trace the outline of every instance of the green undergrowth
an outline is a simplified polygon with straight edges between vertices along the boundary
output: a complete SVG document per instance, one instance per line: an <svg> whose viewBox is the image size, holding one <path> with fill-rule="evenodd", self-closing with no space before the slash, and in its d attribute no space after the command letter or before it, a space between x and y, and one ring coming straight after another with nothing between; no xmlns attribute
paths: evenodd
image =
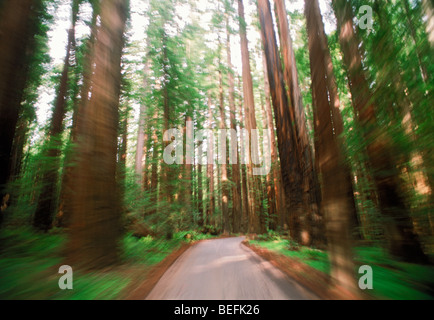
<svg viewBox="0 0 434 320"><path fill-rule="evenodd" d="M30 229L23 228L19 230L10 230L6 229L0 231L0 299L63 300L112 300L122 298L122 291L134 282L139 274L143 275L146 269L160 262L184 243L202 239L208 236L193 232L185 232L175 233L172 239L156 239L149 237L138 239L130 235L126 235L121 243L122 247L122 257L120 265L96 272L82 272L78 270L73 270L73 290L60 290L58 284L59 279L63 275L58 273L58 269L63 263L62 252L67 240L66 236L59 230L54 230L46 234L37 233Z"/></svg>
<svg viewBox="0 0 434 320"><path fill-rule="evenodd" d="M299 260L312 267L322 272L329 273L330 268L328 260L328 256L326 252L306 247L294 246L293 242L289 240L283 239L276 239L274 240L254 240L248 241L253 245L265 248L271 251Z"/></svg>
<svg viewBox="0 0 434 320"><path fill-rule="evenodd" d="M380 246L363 246L354 248L354 259L356 266L354 273L357 280L363 275L358 273L359 267L366 265L371 266L373 271L373 290L366 290L363 292L375 299L408 300L430 300L434 299L434 267L430 266L407 263L401 262L394 259ZM306 247L299 246L293 241L275 236L271 237L267 236L260 236L248 242L253 245L258 246L300 261L319 271L330 274L330 266L327 252Z"/></svg>

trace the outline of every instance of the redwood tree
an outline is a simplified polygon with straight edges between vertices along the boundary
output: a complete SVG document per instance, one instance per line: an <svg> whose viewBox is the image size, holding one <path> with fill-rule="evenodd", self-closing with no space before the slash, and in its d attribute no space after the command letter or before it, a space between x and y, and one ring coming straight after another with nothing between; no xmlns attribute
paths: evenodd
<svg viewBox="0 0 434 320"><path fill-rule="evenodd" d="M0 117L0 205L3 209L8 206L2 202L8 198L5 195L5 186L10 176L11 164L11 154L25 86L27 81L29 69L29 56L34 53L35 41L34 36L37 31L38 16L43 6L42 0L23 0L21 1L3 1L0 7ZM2 212L0 212L0 224L2 220Z"/></svg>
<svg viewBox="0 0 434 320"><path fill-rule="evenodd" d="M278 50L271 12L270 4L268 0L258 0L259 19L261 26L261 34L267 65L268 77L274 110L279 151L281 162L282 185L284 189L286 202L286 211L289 216L288 223L292 238L298 242L306 245L310 244L311 238L310 225L303 207L302 191L303 179L303 172L300 159L301 155L297 140L298 132L296 125L296 120L291 99L288 98L285 86L284 78L280 56Z"/></svg>
<svg viewBox="0 0 434 320"><path fill-rule="evenodd" d="M228 74L228 100L230 112L230 129L235 130L237 129L235 97L235 84L231 54L231 32L229 24L229 11L228 7L229 3L226 3L226 32L227 36L226 43L227 54ZM232 204L233 202L232 219L233 231L236 233L240 232L241 228L242 213L241 194L241 180L239 160L240 160L238 149L236 150L236 163L232 164L231 177L231 181L233 182L232 191Z"/></svg>
<svg viewBox="0 0 434 320"><path fill-rule="evenodd" d="M116 179L117 163L116 159L119 118L119 101L121 82L121 59L124 42L124 33L128 7L128 0L114 0L100 2L100 20L92 63L95 67L95 71L92 76L92 96L86 107L85 117L80 115L78 133L79 152L75 174L77 189L73 196L72 218L68 251L68 265L86 268L102 268L114 263L118 260L118 242L120 234L121 208Z"/></svg>
<svg viewBox="0 0 434 320"><path fill-rule="evenodd" d="M253 84L251 72L249 51L243 1L238 0L239 28L241 46L242 68L243 89L244 95L244 106L246 123L245 123L247 131L250 137L253 131L257 129L256 125L255 106L253 91ZM248 188L249 218L249 232L257 233L261 231L260 217L260 212L259 199L255 195L255 191L259 186L257 176L253 175L252 151L248 154L249 162L247 166L248 172L247 178ZM258 146L251 145L250 150L254 151Z"/></svg>
<svg viewBox="0 0 434 320"><path fill-rule="evenodd" d="M355 288L354 267L352 259L351 218L354 211L354 196L347 191L352 190L345 164L345 158L340 148L339 136L333 121L339 119L342 124L342 120L339 109L335 108L331 92L335 89L327 79L331 74L327 72L327 58L325 52L329 50L324 40L323 24L317 0L305 0L305 12L307 24L313 95L314 97L313 106L315 117L315 138L317 142L317 152L318 165L321 175L321 188L322 196L321 207L324 213L331 266L331 276L341 285L351 290Z"/></svg>

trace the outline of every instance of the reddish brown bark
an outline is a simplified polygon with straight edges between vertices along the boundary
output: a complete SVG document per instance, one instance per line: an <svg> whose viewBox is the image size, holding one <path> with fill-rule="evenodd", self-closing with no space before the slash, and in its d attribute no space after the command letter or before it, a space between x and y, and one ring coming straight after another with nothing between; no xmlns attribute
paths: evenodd
<svg viewBox="0 0 434 320"><path fill-rule="evenodd" d="M241 47L243 87L244 97L244 105L246 122L245 124L250 137L253 131L257 129L256 124L255 107L253 91L253 85L250 64L250 58L247 35L243 1L242 0L238 0L238 11L240 22L240 37ZM261 210L258 197L255 196L255 191L259 189L259 182L257 176L253 175L253 170L252 153L258 146L251 145L251 151L249 155L249 164L247 165L248 173L248 189L249 211L249 232L258 233L261 231L260 216L260 210Z"/></svg>
<svg viewBox="0 0 434 320"><path fill-rule="evenodd" d="M318 166L321 174L322 196L321 207L324 213L331 266L331 276L341 285L350 290L355 289L354 268L352 260L351 213L354 208L354 202L353 195L348 193L348 189L351 189L351 184L348 180L348 171L344 169L345 160L339 146L340 142L333 126L333 120L340 117L339 109L336 109L337 97L333 97L331 91L335 90L327 80L331 75L327 68L331 67L325 53L329 48L324 46L324 39L325 35L322 30L322 21L317 0L305 0L305 12L307 23L308 36L313 92L314 90L315 136L317 143L317 152Z"/></svg>
<svg viewBox="0 0 434 320"><path fill-rule="evenodd" d="M303 199L302 195L303 177L303 172L301 164L300 166L301 153L298 147L296 121L293 107L290 99L288 99L284 81L284 77L275 34L271 12L270 4L268 0L258 0L259 19L261 24L261 35L267 64L268 78L270 85L272 99L276 121L276 125L279 151L281 162L282 183L285 193L286 205L286 209L289 215L288 223L291 236L294 240L304 245L308 245L312 241L309 226L309 222L303 209Z"/></svg>
<svg viewBox="0 0 434 320"><path fill-rule="evenodd" d="M80 125L78 129L79 153L75 174L77 187L73 197L72 219L69 238L67 264L76 268L80 267L88 269L97 268L104 268L118 261L118 241L120 236L121 208L116 178L117 163L116 159L119 118L119 101L121 81L121 62L127 7L127 0L103 1L100 6L101 14L101 24L99 28L92 61L95 66L95 71L92 77L92 96L86 107L85 117L79 116Z"/></svg>
<svg viewBox="0 0 434 320"><path fill-rule="evenodd" d="M264 191L264 195L267 200L268 204L268 218L269 216L268 228L272 230L276 230L278 224L277 215L276 200L276 196L274 187L273 183L274 181L274 177L273 172L275 168L271 168L270 172L265 176L265 182L266 190ZM266 109L263 96L261 93L261 107L263 122L263 126L264 130L270 129L267 119ZM269 97L267 104L270 104ZM275 131L272 128L271 130ZM272 158L273 160L273 155Z"/></svg>
<svg viewBox="0 0 434 320"><path fill-rule="evenodd" d="M326 73L326 79L330 103L331 105L331 119L336 137L339 141L340 148L343 148L345 143L342 136L344 132L344 124L340 109L341 106L338 91L332 60L329 49L327 37L325 33L319 6L317 0L312 3L313 8L312 8L315 19L317 21L318 39L323 55L324 69ZM352 182L352 174L347 162L345 161L341 162L342 170L346 176L345 185L348 191L348 199L351 199L352 204L351 205L349 214L352 232L353 232L359 240L360 234L358 232L359 223L358 219L357 212L354 200L354 192Z"/></svg>
<svg viewBox="0 0 434 320"><path fill-rule="evenodd" d="M272 168L273 180L273 184L275 201L275 205L277 217L277 222L279 226L283 229L286 222L286 204L284 203L282 183L281 182L281 174L280 163L278 157L278 153L276 141L276 137L274 125L274 120L272 108L270 86L268 78L268 72L265 54L265 52L262 52L263 58L264 86L266 114L267 127L268 127L270 131Z"/></svg>
<svg viewBox="0 0 434 320"><path fill-rule="evenodd" d="M89 92L91 85L91 76L94 69L92 65L92 58L94 50L97 28L98 9L94 5L92 15L92 19L90 29L90 37L86 43L86 51L83 60L83 83L80 92L80 99L77 99L77 105L74 106L71 132L70 141L74 144L71 153L66 155L66 165L62 182L60 200L59 211L57 214L57 225L61 227L68 227L70 223L72 204L71 202L72 196L75 192L76 184L74 178L75 163L77 155L76 145L77 141L77 134L79 126L79 115L83 118L85 117L86 107L89 100Z"/></svg>
<svg viewBox="0 0 434 320"><path fill-rule="evenodd" d="M231 177L232 183L233 181L232 194L233 207L232 214L232 223L233 231L236 233L240 232L241 228L242 213L241 192L241 184L240 167L239 163L240 159L238 149L234 151L236 151L236 163L232 164ZM226 43L227 52L228 74L228 85L230 117L230 127L233 131L237 129L236 113L235 98L235 84L233 72L233 67L231 57L231 47L230 40L231 36L228 16L226 19L227 42ZM235 138L238 143L238 139L236 136Z"/></svg>

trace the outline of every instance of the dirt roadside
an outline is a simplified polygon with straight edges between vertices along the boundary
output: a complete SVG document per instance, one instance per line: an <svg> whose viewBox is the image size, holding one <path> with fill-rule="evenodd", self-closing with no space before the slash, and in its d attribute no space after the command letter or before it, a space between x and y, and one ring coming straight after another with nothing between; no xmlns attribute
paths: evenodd
<svg viewBox="0 0 434 320"><path fill-rule="evenodd" d="M305 287L310 290L324 300L368 300L373 299L365 295L352 293L341 287L332 284L331 278L326 274L311 267L298 260L290 258L286 256L272 252L270 250L250 244L246 239L242 244L250 249L264 259L268 261L288 276L298 282Z"/></svg>

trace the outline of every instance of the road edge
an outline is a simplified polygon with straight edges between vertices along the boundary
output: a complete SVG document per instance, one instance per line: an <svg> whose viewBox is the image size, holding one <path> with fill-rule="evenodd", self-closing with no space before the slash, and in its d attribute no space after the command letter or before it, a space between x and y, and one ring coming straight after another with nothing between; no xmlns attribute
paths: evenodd
<svg viewBox="0 0 434 320"><path fill-rule="evenodd" d="M351 293L344 289L332 285L331 278L326 274L309 266L298 260L276 253L264 248L253 245L248 240L244 240L242 244L270 263L292 279L296 281L321 299L326 300L360 300L364 298Z"/></svg>
<svg viewBox="0 0 434 320"><path fill-rule="evenodd" d="M199 242L182 243L181 247L175 250L159 263L155 265L146 271L145 272L144 279L139 286L132 290L132 292L126 296L123 300L145 300L145 299L168 269L190 248L197 244Z"/></svg>

